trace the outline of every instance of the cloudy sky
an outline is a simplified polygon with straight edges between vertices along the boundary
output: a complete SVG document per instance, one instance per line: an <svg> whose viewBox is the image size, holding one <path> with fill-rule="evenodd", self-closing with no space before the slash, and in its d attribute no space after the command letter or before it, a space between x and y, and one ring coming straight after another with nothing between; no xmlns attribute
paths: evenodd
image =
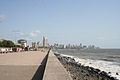
<svg viewBox="0 0 120 80"><path fill-rule="evenodd" d="M68 43L75 44L82 43L87 45L92 44L105 48L120 48L120 0L0 0L0 38L2 38L16 40L20 38L24 38L30 41L40 41L42 38L42 36L47 36L51 44L57 42L57 43L61 43L68 44Z"/></svg>

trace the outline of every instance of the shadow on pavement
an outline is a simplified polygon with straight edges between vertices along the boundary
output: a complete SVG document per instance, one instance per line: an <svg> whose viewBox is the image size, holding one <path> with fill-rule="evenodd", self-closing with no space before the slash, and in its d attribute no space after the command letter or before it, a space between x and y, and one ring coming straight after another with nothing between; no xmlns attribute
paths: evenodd
<svg viewBox="0 0 120 80"><path fill-rule="evenodd" d="M50 50L49 49L48 53L43 60L41 64L38 68L32 79L33 80L42 80L43 78L44 73L47 61Z"/></svg>

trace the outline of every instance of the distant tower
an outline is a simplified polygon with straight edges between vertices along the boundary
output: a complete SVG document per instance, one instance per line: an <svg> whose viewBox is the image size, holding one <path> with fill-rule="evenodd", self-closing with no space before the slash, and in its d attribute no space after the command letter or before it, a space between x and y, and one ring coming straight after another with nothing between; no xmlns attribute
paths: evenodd
<svg viewBox="0 0 120 80"><path fill-rule="evenodd" d="M43 37L43 47L45 47L45 37Z"/></svg>
<svg viewBox="0 0 120 80"><path fill-rule="evenodd" d="M48 47L48 41L47 37L43 37L43 47Z"/></svg>

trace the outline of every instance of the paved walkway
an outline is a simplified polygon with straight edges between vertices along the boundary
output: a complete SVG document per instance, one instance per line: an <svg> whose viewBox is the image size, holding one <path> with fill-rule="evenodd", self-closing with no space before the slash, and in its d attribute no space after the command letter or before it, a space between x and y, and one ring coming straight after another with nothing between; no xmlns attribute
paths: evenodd
<svg viewBox="0 0 120 80"><path fill-rule="evenodd" d="M41 51L34 51L24 52L14 53L0 54L0 80L43 80L41 79L46 80L72 80L72 79L61 63L59 61L55 55L53 54L52 49L49 54L50 55L47 55L48 51L48 50L43 51L43 50ZM47 60L47 64L46 62Z"/></svg>
<svg viewBox="0 0 120 80"><path fill-rule="evenodd" d="M34 75L36 72L39 66L45 57L48 51L47 49L45 52L37 51L22 52L18 53L14 53L0 54L0 80L31 80Z"/></svg>
<svg viewBox="0 0 120 80"><path fill-rule="evenodd" d="M59 61L55 55L54 55L52 51L50 51L48 58L48 60L46 65L45 74L44 72L43 80L72 80L72 79L66 70L63 66Z"/></svg>

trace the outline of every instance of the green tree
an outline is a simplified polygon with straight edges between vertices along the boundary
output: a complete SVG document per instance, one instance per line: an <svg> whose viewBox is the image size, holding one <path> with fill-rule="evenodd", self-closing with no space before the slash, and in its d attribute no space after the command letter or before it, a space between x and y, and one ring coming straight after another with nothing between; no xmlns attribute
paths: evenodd
<svg viewBox="0 0 120 80"><path fill-rule="evenodd" d="M12 41L8 40L7 39L7 43L6 47L14 47L14 43Z"/></svg>
<svg viewBox="0 0 120 80"><path fill-rule="evenodd" d="M3 40L2 43L2 47L7 47L7 40Z"/></svg>
<svg viewBox="0 0 120 80"><path fill-rule="evenodd" d="M8 40L2 40L4 41L0 42L0 47L14 47L14 43L12 41Z"/></svg>
<svg viewBox="0 0 120 80"><path fill-rule="evenodd" d="M0 47L2 47L2 42L0 40Z"/></svg>

